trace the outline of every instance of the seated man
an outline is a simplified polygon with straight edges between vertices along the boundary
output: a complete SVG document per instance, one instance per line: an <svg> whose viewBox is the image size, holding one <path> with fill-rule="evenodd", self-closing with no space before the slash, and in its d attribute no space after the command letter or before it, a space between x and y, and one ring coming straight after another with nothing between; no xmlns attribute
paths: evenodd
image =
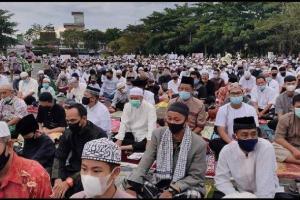
<svg viewBox="0 0 300 200"><path fill-rule="evenodd" d="M84 190L71 196L71 198L104 198L108 199L115 198L132 198L134 197L120 189L116 187L115 183L120 173L121 169L120 165L121 163L121 152L120 147L105 137L100 139L94 140L85 143L81 158L82 159L81 170L81 179L83 186Z"/></svg>
<svg viewBox="0 0 300 200"><path fill-rule="evenodd" d="M256 82L256 78L252 75L251 75L250 71L246 71L239 81L239 83L244 90L245 90L245 94L247 95L251 93L251 91L255 86Z"/></svg>
<svg viewBox="0 0 300 200"><path fill-rule="evenodd" d="M65 111L63 107L55 103L54 104L54 100L52 96L49 92L45 92L40 94L39 99L39 107L37 117L37 121L39 124L39 130L45 134L60 133L64 132L66 125L67 127L65 116L66 116Z"/></svg>
<svg viewBox="0 0 300 200"><path fill-rule="evenodd" d="M77 103L81 103L82 97L84 96L84 92L86 88L86 84L81 82L79 82L79 77L75 72L72 76L71 80L69 81L69 85L67 93L67 98L70 99L74 99Z"/></svg>
<svg viewBox="0 0 300 200"><path fill-rule="evenodd" d="M85 107L81 104L74 104L69 107L66 112L66 119L68 123L68 127L60 138L59 145L56 151L52 171L52 177L55 181L53 189L53 193L51 197L58 198L66 197L67 198L77 192L82 191L82 186L78 175L79 175L81 163L81 157L83 149L85 143L92 140L104 137L107 137L106 133L100 128L95 125L91 122L87 120L87 111Z"/></svg>
<svg viewBox="0 0 300 200"><path fill-rule="evenodd" d="M85 91L84 96L82 100L82 104L86 106L87 110L87 119L97 126L102 129L108 134L111 132L111 121L110 114L107 107L102 103L99 100L100 90L92 87L88 85Z"/></svg>
<svg viewBox="0 0 300 200"><path fill-rule="evenodd" d="M234 118L241 117L250 116L254 116L257 127L259 126L257 114L254 107L243 102L242 103L243 97L243 91L241 87L236 83L232 83L229 92L230 102L220 107L217 113L215 124L217 128L218 138L209 141L209 146L215 153L217 161L220 152L223 147L233 141L234 138L233 123Z"/></svg>
<svg viewBox="0 0 300 200"><path fill-rule="evenodd" d="M29 159L38 161L48 172L50 174L51 174L52 164L53 166L53 161L55 153L55 145L51 139L46 135L42 134L39 134L38 129L39 128L38 124L36 120L32 114L26 116L19 121L16 126L16 132L17 134L21 134L24 139L24 145L23 150L21 154L21 156L26 158Z"/></svg>
<svg viewBox="0 0 300 200"><path fill-rule="evenodd" d="M102 81L103 83L101 88L101 92L100 95L110 100L112 100L114 96L116 89L116 88L118 81L119 80L114 77L113 76L113 72L112 70L108 70L106 73L106 75Z"/></svg>
<svg viewBox="0 0 300 200"><path fill-rule="evenodd" d="M129 100L128 93L126 88L126 84L122 82L119 82L117 85L117 90L112 101L111 107L110 110L114 112L117 110L121 110L121 112L124 108L125 102L126 104Z"/></svg>
<svg viewBox="0 0 300 200"><path fill-rule="evenodd" d="M274 146L276 155L277 161L282 162L292 163L299 164L300 166L300 94L298 94L293 97L293 101L294 111L286 114L282 115L279 119L275 133L275 139L273 145Z"/></svg>
<svg viewBox="0 0 300 200"><path fill-rule="evenodd" d="M50 178L46 170L36 161L23 158L19 156L14 152L13 145L8 127L5 122L1 121L0 124L0 183L1 187L0 192L0 199L11 198L24 198L28 199L37 198L49 198L51 191L51 185Z"/></svg>
<svg viewBox="0 0 300 200"><path fill-rule="evenodd" d="M254 108L255 106L259 118L261 118L267 114L271 111L271 109L275 103L276 97L276 92L268 86L266 86L266 80L264 76L259 75L256 79L256 87L253 88L251 92L251 102L253 102Z"/></svg>
<svg viewBox="0 0 300 200"><path fill-rule="evenodd" d="M29 76L27 72L22 72L20 75L21 79L22 79L19 83L19 88L18 97L23 99L26 103L28 105L32 105L37 101L38 89L38 82L34 79L30 77Z"/></svg>
<svg viewBox="0 0 300 200"><path fill-rule="evenodd" d="M46 78L43 79L42 87L40 91L40 93L47 92L51 93L52 96L55 96L55 92L56 93L54 89L52 89L54 88L50 86L50 79L46 77Z"/></svg>
<svg viewBox="0 0 300 200"><path fill-rule="evenodd" d="M134 187L135 184L143 184L145 180L142 178L148 174L150 168L156 159L156 172L153 178L157 187L162 188L167 188L160 196L160 198L172 198L176 194L186 192L192 189L198 196L204 197L205 194L204 189L204 184L206 168L206 143L201 137L193 133L188 124L189 108L184 104L180 102L176 102L170 105L167 112L166 121L169 126L156 129L152 135L151 141L144 154L138 166L130 176L127 181L129 185Z"/></svg>
<svg viewBox="0 0 300 200"><path fill-rule="evenodd" d="M216 193L219 193L218 197L238 192L247 192L254 193L259 198L274 198L276 192L279 191L279 183L276 172L276 162L274 149L269 141L258 137L257 126L254 117L234 118L233 129L237 140L230 143L223 148L220 153L219 160L217 165L216 174L214 178L216 187L219 192L215 192L215 198L217 197ZM236 190L231 180L232 176L238 189Z"/></svg>
<svg viewBox="0 0 300 200"><path fill-rule="evenodd" d="M130 102L125 104L123 112L121 118L121 122L119 131L117 135L115 136L116 142L120 147L121 145L121 150L133 150L133 152L145 152L146 144L151 140L151 136L153 131L156 127L156 122L157 118L156 114L156 110L154 106L144 100L143 99L143 91L139 88L135 87L130 90Z"/></svg>
<svg viewBox="0 0 300 200"><path fill-rule="evenodd" d="M191 128L194 133L199 134L203 129L206 123L206 116L205 107L202 101L192 96L194 85L194 81L192 77L189 77L183 76L179 87L179 97L174 98L169 101L169 105L170 105L175 102L181 102L188 106L190 112L188 118L189 127Z"/></svg>

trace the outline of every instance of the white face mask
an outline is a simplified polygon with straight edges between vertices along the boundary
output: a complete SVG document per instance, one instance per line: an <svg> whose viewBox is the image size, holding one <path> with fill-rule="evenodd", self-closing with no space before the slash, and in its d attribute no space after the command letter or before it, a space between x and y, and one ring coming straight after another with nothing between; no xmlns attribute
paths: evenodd
<svg viewBox="0 0 300 200"><path fill-rule="evenodd" d="M286 88L287 91L292 92L296 89L296 86L294 85L288 85Z"/></svg>
<svg viewBox="0 0 300 200"><path fill-rule="evenodd" d="M88 198L92 198L96 196L100 196L103 195L113 182L112 180L111 183L108 183L109 177L112 175L110 174L106 176L97 177L88 175L81 175L81 181L84 189L84 193L86 194Z"/></svg>

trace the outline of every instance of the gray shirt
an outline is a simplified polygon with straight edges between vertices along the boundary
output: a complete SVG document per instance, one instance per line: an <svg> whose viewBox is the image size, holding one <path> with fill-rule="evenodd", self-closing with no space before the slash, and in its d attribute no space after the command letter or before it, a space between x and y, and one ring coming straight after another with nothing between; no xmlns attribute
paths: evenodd
<svg viewBox="0 0 300 200"><path fill-rule="evenodd" d="M188 154L186 169L186 174L184 178L174 183L172 183L182 191L193 188L203 193L205 193L204 185L206 169L207 169L206 158L206 142L199 136L192 132L192 140L191 148ZM142 177L146 175L149 171L149 170L156 159L157 152L160 144L162 135L165 131L167 127L163 127L154 130L152 136L151 141L144 154L136 170L129 176L128 180L130 180L139 183L143 183ZM173 161L174 159L173 166L173 172L174 172L179 154L180 150L179 146L176 148L174 145Z"/></svg>
<svg viewBox="0 0 300 200"><path fill-rule="evenodd" d="M280 113L285 114L289 112L293 111L293 109L292 100L294 95L291 97L290 98L287 94L287 92L285 92L281 94L276 98L275 107L275 112L276 114Z"/></svg>

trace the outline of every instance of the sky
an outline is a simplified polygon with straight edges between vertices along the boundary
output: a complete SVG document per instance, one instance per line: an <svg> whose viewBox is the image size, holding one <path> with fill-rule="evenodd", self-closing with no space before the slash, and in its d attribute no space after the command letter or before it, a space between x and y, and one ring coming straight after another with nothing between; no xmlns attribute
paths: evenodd
<svg viewBox="0 0 300 200"><path fill-rule="evenodd" d="M85 27L88 29L99 29L104 31L108 28L112 28L116 27L122 29L126 28L127 24L132 24L132 25L141 23L139 19L146 17L156 11L162 11L166 8L175 8L175 4L181 5L185 2L0 2L0 9L8 10L15 15L10 19L18 23L17 30L18 28L18 33L24 33L29 29L31 25L35 23L43 25L50 23L54 25L56 32L63 31L63 23L73 23L73 17L71 14L72 11L80 11L84 12Z"/></svg>

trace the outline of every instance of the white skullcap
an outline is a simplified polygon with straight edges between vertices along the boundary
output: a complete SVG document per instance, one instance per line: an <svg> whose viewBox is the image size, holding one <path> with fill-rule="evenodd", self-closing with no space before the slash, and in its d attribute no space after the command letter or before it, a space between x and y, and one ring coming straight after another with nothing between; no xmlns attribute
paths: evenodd
<svg viewBox="0 0 300 200"><path fill-rule="evenodd" d="M190 72L196 71L193 69L195 68L190 68L189 71Z"/></svg>
<svg viewBox="0 0 300 200"><path fill-rule="evenodd" d="M224 196L223 198L231 198L229 199L238 198L257 198L256 195L253 194L248 192L244 192L238 193L240 192L234 192L236 193L229 194Z"/></svg>
<svg viewBox="0 0 300 200"><path fill-rule="evenodd" d="M140 70L144 70L143 71L145 70L141 67L140 68L139 66L138 71Z"/></svg>
<svg viewBox="0 0 300 200"><path fill-rule="evenodd" d="M123 82L121 82L117 84L117 89L119 89L125 87L125 83Z"/></svg>
<svg viewBox="0 0 300 200"><path fill-rule="evenodd" d="M202 70L201 73L201 75L209 75L209 74L207 70Z"/></svg>
<svg viewBox="0 0 300 200"><path fill-rule="evenodd" d="M11 136L7 123L3 121L0 121L0 138Z"/></svg>
<svg viewBox="0 0 300 200"><path fill-rule="evenodd" d="M132 95L139 96L143 96L143 90L141 88L135 87L131 89L130 90L130 97Z"/></svg>
<svg viewBox="0 0 300 200"><path fill-rule="evenodd" d="M38 73L39 74L44 74L44 71L43 70L39 70Z"/></svg>
<svg viewBox="0 0 300 200"><path fill-rule="evenodd" d="M28 73L26 72L21 72L20 75L21 79L22 78L28 77Z"/></svg>
<svg viewBox="0 0 300 200"><path fill-rule="evenodd" d="M122 74L122 71L120 70L116 70L116 74Z"/></svg>
<svg viewBox="0 0 300 200"><path fill-rule="evenodd" d="M44 77L43 82L47 82L50 83L50 79L49 78L45 78Z"/></svg>

